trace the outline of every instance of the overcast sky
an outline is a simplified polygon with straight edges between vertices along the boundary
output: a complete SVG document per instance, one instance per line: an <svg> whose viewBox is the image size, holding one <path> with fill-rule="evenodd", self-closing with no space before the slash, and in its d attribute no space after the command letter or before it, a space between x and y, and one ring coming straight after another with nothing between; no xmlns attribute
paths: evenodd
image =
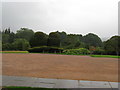
<svg viewBox="0 0 120 90"><path fill-rule="evenodd" d="M84 35L88 33L94 33L100 36L101 38L106 37L110 37L118 34L118 1L120 0L37 0L37 2L35 2L36 0L29 2L26 0L26 2L22 2L22 0L20 0L17 2L18 0L11 0L15 2L8 2L8 0L3 0L2 7L2 25L3 29L6 28L10 27L14 32L22 27L26 27L34 30L35 31L44 31L42 32L48 33L52 31L64 31L68 33L78 34L82 34Z"/></svg>

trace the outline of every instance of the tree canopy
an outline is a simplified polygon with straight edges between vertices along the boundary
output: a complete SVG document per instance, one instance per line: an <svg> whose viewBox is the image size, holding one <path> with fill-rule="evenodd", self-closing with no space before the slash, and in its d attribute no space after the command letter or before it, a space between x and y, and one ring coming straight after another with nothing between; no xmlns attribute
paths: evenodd
<svg viewBox="0 0 120 90"><path fill-rule="evenodd" d="M106 50L108 54L112 54L116 53L117 55L120 54L120 36L114 36L112 37L108 40L105 42L104 43L104 49Z"/></svg>
<svg viewBox="0 0 120 90"><path fill-rule="evenodd" d="M29 41L33 36L34 34L33 30L26 28L21 28L21 29L17 31L16 36L16 38L21 38L25 39Z"/></svg>
<svg viewBox="0 0 120 90"><path fill-rule="evenodd" d="M30 43L31 47L40 46L46 46L47 44L47 35L45 33L41 32L36 32L32 38L31 37Z"/></svg>
<svg viewBox="0 0 120 90"><path fill-rule="evenodd" d="M58 32L51 32L49 35L47 45L50 46L55 46L59 47L60 45L60 36Z"/></svg>
<svg viewBox="0 0 120 90"><path fill-rule="evenodd" d="M107 40L108 41L102 42L101 38L97 35L93 33L89 33L83 36L82 34L68 34L65 32L64 31L60 32L58 31L54 32L50 32L49 35L40 31L39 32L35 32L31 29L26 28L22 28L15 33L10 31L12 30L9 28L7 29L6 29L1 32L0 31L0 36L2 33L2 40L0 39L2 42L2 49L5 50L26 50L30 47L37 47L46 46L62 48L67 49L76 49L74 50L81 48L85 48L92 52L90 53L103 54L115 54L119 55L120 51L120 36L114 36Z"/></svg>
<svg viewBox="0 0 120 90"><path fill-rule="evenodd" d="M102 45L102 40L96 35L92 33L90 33L84 36L82 41L88 46L90 46L101 47Z"/></svg>

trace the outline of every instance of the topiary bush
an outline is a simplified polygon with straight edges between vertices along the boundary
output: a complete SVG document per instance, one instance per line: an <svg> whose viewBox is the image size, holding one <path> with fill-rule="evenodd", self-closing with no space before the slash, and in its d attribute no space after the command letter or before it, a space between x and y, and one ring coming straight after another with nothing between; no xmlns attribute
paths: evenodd
<svg viewBox="0 0 120 90"><path fill-rule="evenodd" d="M56 47L44 46L39 46L41 47L36 47L30 48L29 47L28 52L33 53L60 53L64 50L61 48Z"/></svg>
<svg viewBox="0 0 120 90"><path fill-rule="evenodd" d="M73 55L86 55L90 53L91 52L87 49L83 48L78 48L80 49L68 49L63 51L64 54Z"/></svg>

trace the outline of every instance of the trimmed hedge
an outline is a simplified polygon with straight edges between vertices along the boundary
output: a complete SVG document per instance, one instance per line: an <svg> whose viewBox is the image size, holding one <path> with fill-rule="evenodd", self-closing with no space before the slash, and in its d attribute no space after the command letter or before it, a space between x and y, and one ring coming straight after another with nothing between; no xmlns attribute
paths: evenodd
<svg viewBox="0 0 120 90"><path fill-rule="evenodd" d="M105 54L105 50L98 48L95 50L94 50L92 54L99 55Z"/></svg>
<svg viewBox="0 0 120 90"><path fill-rule="evenodd" d="M70 55L85 55L90 54L90 51L88 49L84 48L81 48L77 49L68 49L63 51L63 53Z"/></svg>
<svg viewBox="0 0 120 90"><path fill-rule="evenodd" d="M61 48L55 47L45 46L41 46L39 47L35 47L28 49L28 52L33 53L60 53L64 50Z"/></svg>

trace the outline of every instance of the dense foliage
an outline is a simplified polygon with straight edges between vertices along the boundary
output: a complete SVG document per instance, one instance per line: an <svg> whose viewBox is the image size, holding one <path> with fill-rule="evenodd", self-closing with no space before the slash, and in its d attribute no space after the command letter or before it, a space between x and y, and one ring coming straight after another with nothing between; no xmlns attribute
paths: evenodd
<svg viewBox="0 0 120 90"><path fill-rule="evenodd" d="M102 42L100 38L96 35L91 33L88 34L84 36L82 41L87 45L90 46L94 46L97 47L95 46L100 47L102 46Z"/></svg>
<svg viewBox="0 0 120 90"><path fill-rule="evenodd" d="M60 35L56 32L51 32L49 35L47 45L50 46L54 46L59 47L60 45Z"/></svg>
<svg viewBox="0 0 120 90"><path fill-rule="evenodd" d="M44 50L49 49L51 48L52 49L50 50L55 49L51 52L55 52L54 50L57 49L62 48L64 49L64 53L68 54L72 53L73 54L98 54L102 55L102 54L119 55L120 53L120 36L114 36L112 37L108 40L104 42L102 42L102 41L98 35L91 33L87 33L89 34L82 36L84 35L78 34L68 34L65 32L60 32L58 31L54 32L50 32L50 33L48 36L46 33L40 32L34 32L33 30L26 28L22 28L15 33L13 31L12 33L9 27L8 29L6 29L1 32L0 31L0 35L2 34L2 40L0 36L0 43L1 41L2 43L2 50L28 50L29 48L29 52L31 50L37 50L37 49L41 50L40 52L50 52L52 51L47 50L47 51ZM52 48L54 47L56 47L57 48ZM57 50L56 51L57 53Z"/></svg>
<svg viewBox="0 0 120 90"><path fill-rule="evenodd" d="M9 44L11 43L8 43L2 45L2 50L22 50L20 51L28 50L28 48L30 48L29 42L27 40L23 39L16 39L13 43Z"/></svg>
<svg viewBox="0 0 120 90"><path fill-rule="evenodd" d="M87 49L83 48L78 48L80 49L68 49L63 51L63 53L67 54L70 55L68 54L77 55L85 55L90 53L91 52Z"/></svg>
<svg viewBox="0 0 120 90"><path fill-rule="evenodd" d="M34 33L31 29L25 28L21 28L21 29L17 31L16 36L16 38L22 38L28 40L28 41L33 37Z"/></svg>
<svg viewBox="0 0 120 90"><path fill-rule="evenodd" d="M41 32L36 32L32 38L31 37L30 43L31 47L42 46L47 45L47 35L45 33Z"/></svg>
<svg viewBox="0 0 120 90"><path fill-rule="evenodd" d="M106 52L106 53L112 55L110 54L115 55L120 55L120 36L114 36L112 37L108 40L105 42L104 43L104 48Z"/></svg>

